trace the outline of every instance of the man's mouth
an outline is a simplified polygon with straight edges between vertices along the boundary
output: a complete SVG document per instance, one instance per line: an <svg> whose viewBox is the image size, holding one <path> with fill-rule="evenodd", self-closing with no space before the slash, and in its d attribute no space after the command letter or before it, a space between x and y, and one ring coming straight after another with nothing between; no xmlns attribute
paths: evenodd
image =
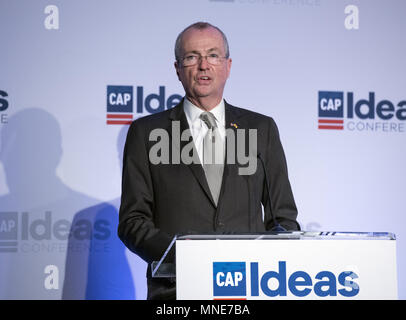
<svg viewBox="0 0 406 320"><path fill-rule="evenodd" d="M197 82L200 84L207 84L211 82L211 78L208 76L198 76L197 78Z"/></svg>

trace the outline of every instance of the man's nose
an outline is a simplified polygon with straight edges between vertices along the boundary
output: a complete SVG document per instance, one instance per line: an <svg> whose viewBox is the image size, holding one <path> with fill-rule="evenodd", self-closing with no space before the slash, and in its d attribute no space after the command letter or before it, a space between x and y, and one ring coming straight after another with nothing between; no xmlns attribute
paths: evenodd
<svg viewBox="0 0 406 320"><path fill-rule="evenodd" d="M205 56L201 56L198 63L199 69L203 70L207 70L209 67L209 63L207 61L207 57Z"/></svg>

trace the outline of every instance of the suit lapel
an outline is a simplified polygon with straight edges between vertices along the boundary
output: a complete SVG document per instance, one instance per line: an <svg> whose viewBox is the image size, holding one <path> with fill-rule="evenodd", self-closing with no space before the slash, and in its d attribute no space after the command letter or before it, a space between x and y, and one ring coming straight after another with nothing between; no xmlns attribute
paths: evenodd
<svg viewBox="0 0 406 320"><path fill-rule="evenodd" d="M178 121L180 129L180 135L186 130L190 130L183 108L183 100L171 110L169 117L171 121L168 130L170 136L173 148L177 148L179 150L172 150L172 152L177 152L182 151L185 146L193 140L183 141L177 137L172 133L173 121ZM214 207L216 206L211 194L202 165L200 164L195 147L193 142L193 151L198 160L191 164L185 164L192 172L194 176L211 202ZM240 117L239 109L229 105L225 100L225 126L226 132L231 129L234 133L235 139L237 135L237 128L242 128L237 119ZM237 167L235 163L229 164L225 162L221 189L217 207L220 207L222 196L224 193L226 187L227 179L230 174L236 174L237 170ZM225 158L227 161L227 138L226 141L226 154Z"/></svg>
<svg viewBox="0 0 406 320"><path fill-rule="evenodd" d="M192 172L194 176L213 205L214 207L215 204L211 194L202 165L200 163L197 151L194 145L193 140L191 136L189 141L183 141L178 137L174 137L174 134L172 132L173 125L173 121L178 121L180 128L180 135L187 130L190 130L189 125L187 121L186 116L183 110L183 98L180 103L171 110L170 115L170 127L168 131L171 138L172 146L173 146L172 152L181 152L192 140L193 146L193 151L196 156L196 161L190 164L185 164ZM177 148L179 150L173 150Z"/></svg>

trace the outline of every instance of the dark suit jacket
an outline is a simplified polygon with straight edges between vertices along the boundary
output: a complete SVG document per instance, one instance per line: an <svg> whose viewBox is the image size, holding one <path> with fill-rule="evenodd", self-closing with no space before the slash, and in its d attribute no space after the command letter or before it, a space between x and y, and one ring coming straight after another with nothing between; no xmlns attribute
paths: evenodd
<svg viewBox="0 0 406 320"><path fill-rule="evenodd" d="M222 185L217 208L213 201L201 164L151 164L149 160L149 151L156 141L149 141L149 134L153 129L160 128L167 130L170 141L174 135L172 131L172 121L180 121L180 132L189 128L182 101L175 108L138 119L132 123L129 129L125 146L123 165L122 194L119 218L118 235L128 248L149 263L159 260L175 234L216 232L227 233L263 232L272 228L274 224L271 216L263 166L258 159L256 172L252 175L238 175L239 164L225 164ZM272 118L247 110L232 106L225 102L226 128L235 128L234 124L240 129L257 129L257 149L265 164L270 184L272 209L277 221L288 230L300 230L299 225L296 220L297 212L289 181L286 162L277 127ZM153 280L148 274L148 287L150 292L163 284ZM172 152L179 152L178 148L170 143ZM188 143L180 141L180 149ZM262 214L261 203L264 204L264 218ZM149 291L149 299L153 297Z"/></svg>

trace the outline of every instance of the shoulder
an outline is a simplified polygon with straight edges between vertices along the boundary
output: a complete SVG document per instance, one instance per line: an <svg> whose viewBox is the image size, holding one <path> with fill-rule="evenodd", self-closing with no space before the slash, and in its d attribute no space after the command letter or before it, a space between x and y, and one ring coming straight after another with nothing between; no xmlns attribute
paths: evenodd
<svg viewBox="0 0 406 320"><path fill-rule="evenodd" d="M169 116L172 109L170 109L161 112L144 116L141 117L133 121L132 125L136 125L146 127L152 127L165 123L169 121Z"/></svg>
<svg viewBox="0 0 406 320"><path fill-rule="evenodd" d="M276 128L276 124L273 118L270 116L259 113L246 108L239 107L226 103L228 109L230 114L230 118L234 118L237 122L237 120L246 123L250 127L269 127Z"/></svg>

